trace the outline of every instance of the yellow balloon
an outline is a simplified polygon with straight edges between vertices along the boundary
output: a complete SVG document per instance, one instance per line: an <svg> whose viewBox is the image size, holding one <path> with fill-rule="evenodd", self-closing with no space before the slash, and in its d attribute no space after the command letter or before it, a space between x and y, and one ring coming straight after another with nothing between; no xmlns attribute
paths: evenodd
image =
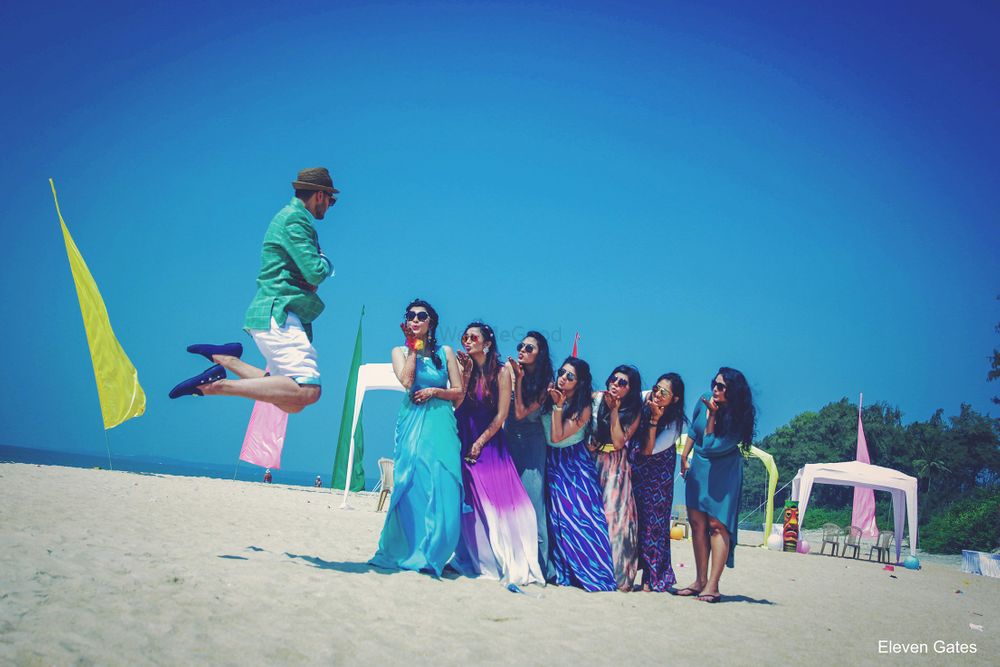
<svg viewBox="0 0 1000 667"><path fill-rule="evenodd" d="M671 528L670 533L671 539L676 540L682 540L684 537L684 531L683 527L679 525L676 525Z"/></svg>

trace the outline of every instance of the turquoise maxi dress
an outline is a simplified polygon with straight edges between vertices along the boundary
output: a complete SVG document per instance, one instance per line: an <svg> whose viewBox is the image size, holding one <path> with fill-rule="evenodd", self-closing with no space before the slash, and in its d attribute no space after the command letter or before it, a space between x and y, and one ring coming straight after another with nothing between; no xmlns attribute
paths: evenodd
<svg viewBox="0 0 1000 667"><path fill-rule="evenodd" d="M743 478L743 459L737 436L718 437L704 434L707 419L705 405L698 400L687 434L694 442L693 456L690 467L685 477L686 508L701 511L716 519L726 527L730 535L730 549L726 567L734 568L734 553L737 540L738 514ZM712 397L709 393L702 396L707 400Z"/></svg>
<svg viewBox="0 0 1000 667"><path fill-rule="evenodd" d="M398 414L395 432L394 467L394 486L377 552L370 562L376 567L422 571L439 576L455 550L461 531L461 514L462 482L460 460L461 449L453 407L450 401L434 398L422 404L414 404L409 392L404 398ZM444 352L440 349L436 351L442 367L438 369L431 357L418 356L413 391L431 387L447 388L448 374Z"/></svg>

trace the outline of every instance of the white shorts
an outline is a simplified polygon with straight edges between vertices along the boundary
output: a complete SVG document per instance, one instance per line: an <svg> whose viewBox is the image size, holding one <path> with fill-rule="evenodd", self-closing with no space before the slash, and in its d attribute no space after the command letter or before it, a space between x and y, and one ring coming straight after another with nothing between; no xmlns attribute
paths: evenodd
<svg viewBox="0 0 1000 667"><path fill-rule="evenodd" d="M289 377L301 385L321 385L317 361L317 353L309 339L298 316L291 312L287 312L285 325L280 327L272 316L270 331L251 329L249 332L265 359L267 367L272 375Z"/></svg>

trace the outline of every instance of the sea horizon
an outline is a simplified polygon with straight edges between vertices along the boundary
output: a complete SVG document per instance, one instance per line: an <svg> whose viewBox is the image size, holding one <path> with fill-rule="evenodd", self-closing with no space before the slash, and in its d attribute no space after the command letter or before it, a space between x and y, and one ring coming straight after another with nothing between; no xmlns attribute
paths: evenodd
<svg viewBox="0 0 1000 667"><path fill-rule="evenodd" d="M230 465L196 462L160 456L123 454L111 454L109 469L109 455L93 452L71 452L60 450L17 446L0 444L0 462L110 470L149 474L159 474L192 477L205 477L263 483L264 468L242 461ZM321 477L324 488L330 488L330 472L311 472L292 470L272 469L272 484L313 487L317 474ZM380 478L365 478L365 490L372 490Z"/></svg>

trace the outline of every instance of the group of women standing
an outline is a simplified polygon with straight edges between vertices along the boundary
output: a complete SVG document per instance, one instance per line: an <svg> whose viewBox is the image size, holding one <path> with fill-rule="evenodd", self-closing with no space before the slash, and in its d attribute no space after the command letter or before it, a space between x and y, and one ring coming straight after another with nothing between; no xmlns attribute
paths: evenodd
<svg viewBox="0 0 1000 667"><path fill-rule="evenodd" d="M626 364L615 368L597 393L587 361L570 356L555 370L545 336L532 330L517 344L517 358L501 359L494 330L484 322L469 323L462 336L463 351L455 352L435 339L439 316L429 303L416 299L408 305L402 327L406 344L392 350L393 369L407 391L398 415L395 434L395 484L378 549L371 562L377 567L423 571L439 576L447 565L467 576L486 576L514 585L551 582L595 591L632 591L640 568L642 591L669 591L711 602L719 600L718 584L724 564L731 566L743 469L739 444L751 442L755 417L750 390L740 372L723 367L713 382L711 394L703 394L689 423L684 413L684 382L677 373L665 373L644 393L639 370ZM671 563L669 527L678 444L683 446L682 471L687 473L687 503L697 570L696 580L678 592Z"/></svg>

